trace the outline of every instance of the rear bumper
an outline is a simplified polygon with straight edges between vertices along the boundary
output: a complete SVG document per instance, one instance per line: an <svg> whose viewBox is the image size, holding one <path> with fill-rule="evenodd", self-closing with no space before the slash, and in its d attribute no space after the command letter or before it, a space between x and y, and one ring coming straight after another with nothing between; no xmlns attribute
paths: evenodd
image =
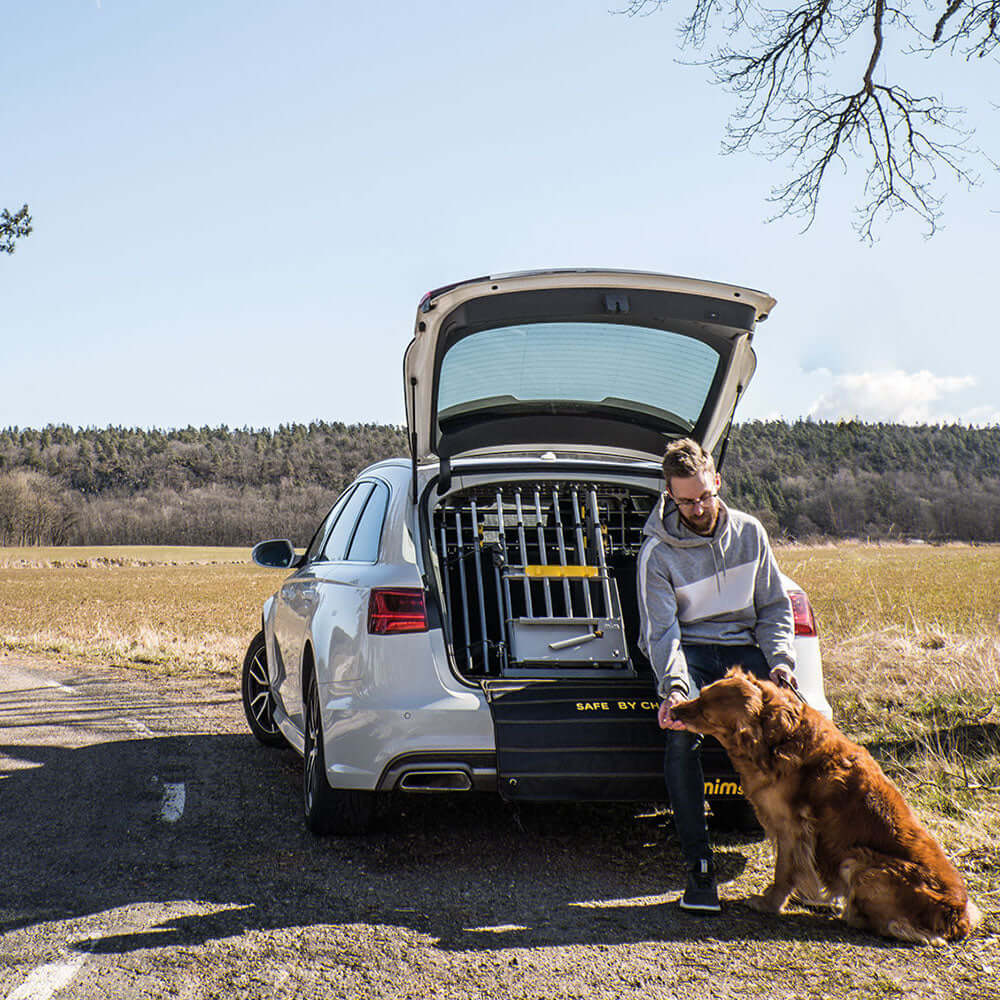
<svg viewBox="0 0 1000 1000"><path fill-rule="evenodd" d="M500 793L496 753L468 751L405 753L390 761L375 787L380 792L428 793L452 793L470 791L485 793ZM666 802L667 798L662 770L642 775L629 775L623 780L606 774L597 795L592 786L581 789L562 775L544 786L538 800L561 801L621 801ZM743 800L741 784L722 747L714 741L707 741L702 753L706 800L712 802ZM527 781L517 790L519 794L503 796L508 799L531 800L532 785Z"/></svg>

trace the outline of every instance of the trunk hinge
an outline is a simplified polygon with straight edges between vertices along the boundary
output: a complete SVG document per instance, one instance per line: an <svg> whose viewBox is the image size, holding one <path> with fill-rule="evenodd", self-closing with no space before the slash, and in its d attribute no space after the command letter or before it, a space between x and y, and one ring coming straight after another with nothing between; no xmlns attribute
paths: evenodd
<svg viewBox="0 0 1000 1000"><path fill-rule="evenodd" d="M721 471L725 459L728 443L737 405L740 397L744 389L744 385L738 385L731 414L725 430L718 458L715 462L717 472Z"/></svg>
<svg viewBox="0 0 1000 1000"><path fill-rule="evenodd" d="M414 507L418 501L418 476L417 471L418 467L417 452L417 422L415 392L417 377L411 376L410 380L411 392L411 403L410 407L411 421L410 444L412 475L412 493Z"/></svg>

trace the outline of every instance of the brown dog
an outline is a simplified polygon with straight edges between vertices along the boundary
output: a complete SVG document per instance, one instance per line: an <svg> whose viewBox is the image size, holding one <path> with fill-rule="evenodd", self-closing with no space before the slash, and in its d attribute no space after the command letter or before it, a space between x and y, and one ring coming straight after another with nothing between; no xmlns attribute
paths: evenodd
<svg viewBox="0 0 1000 1000"><path fill-rule="evenodd" d="M715 736L727 750L761 824L777 848L774 881L764 894L748 900L756 909L779 913L794 890L804 899L844 902L843 917L850 925L908 941L937 944L969 935L982 919L961 878L932 836L926 831L867 750L848 740L829 720L785 690L743 672L737 666L722 679L703 688L698 698L674 706L673 714L691 730Z"/></svg>

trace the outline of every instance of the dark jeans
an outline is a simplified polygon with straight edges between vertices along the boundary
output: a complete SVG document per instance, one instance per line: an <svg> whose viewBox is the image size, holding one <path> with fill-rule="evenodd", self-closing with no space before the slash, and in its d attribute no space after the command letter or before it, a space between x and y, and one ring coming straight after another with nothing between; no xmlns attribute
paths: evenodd
<svg viewBox="0 0 1000 1000"><path fill-rule="evenodd" d="M700 859L711 857L705 812L704 778L700 755L702 736L691 732L666 730L665 779L674 818L674 822L686 863L691 865ZM769 668L758 646L749 645L729 646L701 644L682 644L692 683L700 688L722 678L730 667L737 665L765 680L768 676ZM692 690L690 697L695 697L697 692Z"/></svg>

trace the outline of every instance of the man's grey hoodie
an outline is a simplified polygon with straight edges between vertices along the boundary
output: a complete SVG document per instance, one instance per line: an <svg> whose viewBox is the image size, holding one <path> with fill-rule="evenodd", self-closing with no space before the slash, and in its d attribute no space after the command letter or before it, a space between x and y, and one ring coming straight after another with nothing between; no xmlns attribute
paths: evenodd
<svg viewBox="0 0 1000 1000"><path fill-rule="evenodd" d="M640 551L637 570L640 617L639 645L654 669L659 697L666 698L673 690L694 697L698 687L690 680L682 643L759 646L770 668L782 665L794 670L794 623L791 605L764 528L753 516L728 508L719 500L720 513L712 536L695 534L681 521L674 502L664 493L644 525L645 540Z"/></svg>

